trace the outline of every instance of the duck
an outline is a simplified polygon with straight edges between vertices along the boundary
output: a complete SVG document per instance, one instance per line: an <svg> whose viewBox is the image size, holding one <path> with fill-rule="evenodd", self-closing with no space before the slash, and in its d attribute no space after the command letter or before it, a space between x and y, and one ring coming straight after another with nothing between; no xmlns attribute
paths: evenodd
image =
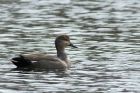
<svg viewBox="0 0 140 93"><path fill-rule="evenodd" d="M74 47L72 48L77 48L77 46L73 45L70 40L70 37L67 35L59 35L61 36L57 36L55 40L55 47L57 52L56 56L53 56L46 53L33 53L25 54L21 54L16 57L13 57L11 60L12 63L18 68L30 68L45 69L59 69L64 70L69 69L71 64L70 65L70 61L69 61L66 53L65 52L65 48L69 46Z"/></svg>

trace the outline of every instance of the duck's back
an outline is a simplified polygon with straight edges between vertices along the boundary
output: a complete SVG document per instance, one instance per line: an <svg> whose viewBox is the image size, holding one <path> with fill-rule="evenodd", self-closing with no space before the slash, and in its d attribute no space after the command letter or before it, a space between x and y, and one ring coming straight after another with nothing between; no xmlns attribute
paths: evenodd
<svg viewBox="0 0 140 93"><path fill-rule="evenodd" d="M47 57L45 56L48 56L47 53L31 53L29 54L24 54L20 55L23 56L23 57L32 61L36 61L40 60Z"/></svg>

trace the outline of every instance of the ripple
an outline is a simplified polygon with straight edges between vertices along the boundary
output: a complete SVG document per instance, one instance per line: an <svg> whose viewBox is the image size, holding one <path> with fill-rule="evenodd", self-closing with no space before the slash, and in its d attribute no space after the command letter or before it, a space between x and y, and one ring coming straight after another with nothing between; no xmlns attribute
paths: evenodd
<svg viewBox="0 0 140 93"><path fill-rule="evenodd" d="M115 92L116 93L128 92L133 93L139 93L140 91L139 86L140 88L139 81L140 77L139 73L140 69L139 63L140 59L139 52L140 39L139 24L140 26L139 19L140 19L138 10L140 5L139 0L128 1L116 0L118 1L110 0L100 0L96 1L90 0L86 1L80 0L75 1L73 0L60 0L62 1L54 0L21 0L17 1L13 0L1 0L0 3L0 33L1 43L0 47L1 51L0 56L1 61L0 64L1 68L0 69L0 92L5 93L13 92L28 93L43 93L50 92L60 93L70 92L75 93L79 92L92 93L96 92L105 93ZM73 43L78 46L78 49L72 49L68 48L66 51L71 61L72 65L71 69L64 73L62 72L33 71L29 71L15 70L15 66L9 62L12 57L21 53L37 51L50 53L55 54L56 52L54 45L54 40L56 36L61 34L66 34L70 35Z"/></svg>

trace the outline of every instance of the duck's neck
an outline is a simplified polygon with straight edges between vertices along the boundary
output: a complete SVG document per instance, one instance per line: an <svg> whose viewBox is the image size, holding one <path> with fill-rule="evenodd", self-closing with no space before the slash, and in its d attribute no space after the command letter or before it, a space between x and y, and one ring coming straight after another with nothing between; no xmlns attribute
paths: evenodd
<svg viewBox="0 0 140 93"><path fill-rule="evenodd" d="M65 52L65 47L62 41L57 40L55 41L55 45L57 52L57 57L64 61L64 62L68 63L67 56Z"/></svg>
<svg viewBox="0 0 140 93"><path fill-rule="evenodd" d="M58 57L62 60L66 62L68 62L67 59L67 55L64 50L62 51L58 51L57 49L57 57Z"/></svg>

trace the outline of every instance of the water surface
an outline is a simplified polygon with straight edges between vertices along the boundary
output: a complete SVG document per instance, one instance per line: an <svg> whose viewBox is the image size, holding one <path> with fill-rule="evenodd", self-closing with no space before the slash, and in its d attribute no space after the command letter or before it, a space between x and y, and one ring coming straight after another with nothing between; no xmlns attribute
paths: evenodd
<svg viewBox="0 0 140 93"><path fill-rule="evenodd" d="M140 93L140 26L140 15L139 8L140 4L139 0L72 0L0 0L0 50L1 48L0 57L0 93L43 93ZM13 57L21 53L26 53L36 51L44 52L45 51L48 53L55 54L54 40L56 36L61 34L68 34L71 38L73 43L79 47L78 49L67 48L67 53L72 64L72 66L69 71L65 72L61 72L33 71L28 71L12 70L16 67L8 60Z"/></svg>

